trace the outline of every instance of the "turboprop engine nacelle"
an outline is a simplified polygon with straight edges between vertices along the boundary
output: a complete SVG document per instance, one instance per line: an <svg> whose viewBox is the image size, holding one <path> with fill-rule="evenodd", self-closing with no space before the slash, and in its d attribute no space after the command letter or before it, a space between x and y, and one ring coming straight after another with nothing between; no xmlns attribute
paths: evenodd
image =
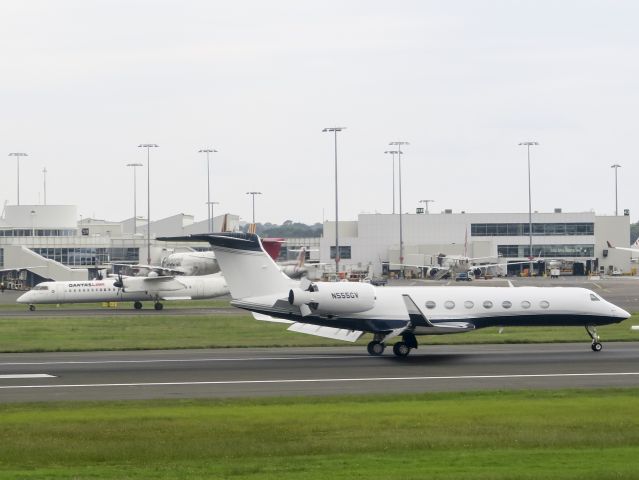
<svg viewBox="0 0 639 480"><path fill-rule="evenodd" d="M308 289L295 288L290 290L288 298L290 304L299 307L304 316L312 313L330 315L335 315L364 312L373 308L375 301L375 289L372 285L364 283L332 282L311 283Z"/></svg>

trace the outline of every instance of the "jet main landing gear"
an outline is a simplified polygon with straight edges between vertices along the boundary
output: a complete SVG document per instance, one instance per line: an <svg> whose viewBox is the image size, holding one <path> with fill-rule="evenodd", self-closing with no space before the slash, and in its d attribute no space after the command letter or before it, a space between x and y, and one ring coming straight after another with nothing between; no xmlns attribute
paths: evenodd
<svg viewBox="0 0 639 480"><path fill-rule="evenodd" d="M35 305L32 304L28 306L29 310L30 311L35 311L36 309Z"/></svg>
<svg viewBox="0 0 639 480"><path fill-rule="evenodd" d="M163 304L159 302L156 302L154 305L155 310L159 311L163 309Z"/></svg>
<svg viewBox="0 0 639 480"><path fill-rule="evenodd" d="M591 349L595 352L599 352L603 349L603 345L600 343L599 338L596 327L595 326L587 325L585 328L588 334L591 338L592 340Z"/></svg>
<svg viewBox="0 0 639 480"><path fill-rule="evenodd" d="M418 347L418 344L414 334L411 332L407 332L402 335L402 340L393 345L393 352L395 356L402 358L407 357L412 349ZM383 341L383 337L380 335L376 335L374 340L369 343L367 347L368 352L370 355L377 356L382 355L385 349L385 345Z"/></svg>
<svg viewBox="0 0 639 480"><path fill-rule="evenodd" d="M134 309L138 310L142 309L143 305L140 301L135 301L133 307L134 305Z"/></svg>

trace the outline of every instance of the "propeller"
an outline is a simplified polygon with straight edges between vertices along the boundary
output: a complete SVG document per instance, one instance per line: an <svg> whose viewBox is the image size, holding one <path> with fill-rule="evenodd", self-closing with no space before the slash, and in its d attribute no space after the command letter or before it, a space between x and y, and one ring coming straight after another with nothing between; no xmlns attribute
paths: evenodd
<svg viewBox="0 0 639 480"><path fill-rule="evenodd" d="M122 274L120 273L118 273L117 280L113 282L114 287L115 287L122 290L122 292L125 292L124 287Z"/></svg>

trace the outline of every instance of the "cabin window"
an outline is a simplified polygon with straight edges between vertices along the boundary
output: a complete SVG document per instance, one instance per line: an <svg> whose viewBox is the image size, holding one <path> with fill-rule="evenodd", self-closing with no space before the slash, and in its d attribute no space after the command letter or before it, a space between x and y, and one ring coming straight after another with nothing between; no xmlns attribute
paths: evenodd
<svg viewBox="0 0 639 480"><path fill-rule="evenodd" d="M545 309L549 308L550 305L548 301L544 300L541 300L539 304L541 308Z"/></svg>
<svg viewBox="0 0 639 480"><path fill-rule="evenodd" d="M508 309L512 307L512 302L506 300L502 302L502 306L504 309Z"/></svg>
<svg viewBox="0 0 639 480"><path fill-rule="evenodd" d="M474 303L471 301L465 301L464 304L465 308L470 309L474 307Z"/></svg>
<svg viewBox="0 0 639 480"><path fill-rule="evenodd" d="M448 309L453 309L455 306L455 302L450 300L444 303L445 308Z"/></svg>
<svg viewBox="0 0 639 480"><path fill-rule="evenodd" d="M529 309L531 307L531 303L528 301L522 301L521 304L522 308L527 309Z"/></svg>
<svg viewBox="0 0 639 480"><path fill-rule="evenodd" d="M487 309L489 309L493 307L493 302L489 300L487 300L483 302L483 307Z"/></svg>
<svg viewBox="0 0 639 480"><path fill-rule="evenodd" d="M591 301L600 301L600 298L595 295L596 294L591 293L590 296Z"/></svg>
<svg viewBox="0 0 639 480"><path fill-rule="evenodd" d="M427 301L425 305L427 309L434 309L436 307L436 303L433 301Z"/></svg>

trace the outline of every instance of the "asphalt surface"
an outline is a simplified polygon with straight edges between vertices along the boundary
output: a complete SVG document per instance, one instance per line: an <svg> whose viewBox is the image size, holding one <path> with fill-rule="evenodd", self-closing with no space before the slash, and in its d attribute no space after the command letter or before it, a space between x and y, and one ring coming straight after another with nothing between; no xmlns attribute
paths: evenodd
<svg viewBox="0 0 639 480"><path fill-rule="evenodd" d="M274 349L246 349L11 354L0 354L0 402L71 400L114 400L127 399L318 395L462 391L486 389L547 389L571 387L589 388L639 386L639 343L606 343L601 353L592 352L588 341L576 344L423 346L404 359L394 358L389 347L383 357L370 357L363 347ZM584 277L562 277L556 280L509 278L514 286L533 285L546 287L563 286L579 286L592 289L608 300L631 312L639 312L639 278L613 277L591 280ZM235 308L172 308L167 301L163 311L148 308L138 311L128 308L83 308L49 305L38 306L37 311L0 309L0 316L188 315L245 314ZM457 282L437 282L417 280L400 280L392 284L427 285L455 285ZM495 279L462 283L474 286L508 286L507 280ZM6 292L0 296L0 304L14 303L18 292Z"/></svg>
<svg viewBox="0 0 639 480"><path fill-rule="evenodd" d="M119 352L0 354L0 402L36 402L66 400L106 400L172 398L204 398L396 393L496 389L536 389L618 387L639 386L639 343L607 343L601 353L591 352L589 342L575 344L448 346L423 346L404 359L395 358L388 350L383 357L370 357L362 347L194 350Z"/></svg>

